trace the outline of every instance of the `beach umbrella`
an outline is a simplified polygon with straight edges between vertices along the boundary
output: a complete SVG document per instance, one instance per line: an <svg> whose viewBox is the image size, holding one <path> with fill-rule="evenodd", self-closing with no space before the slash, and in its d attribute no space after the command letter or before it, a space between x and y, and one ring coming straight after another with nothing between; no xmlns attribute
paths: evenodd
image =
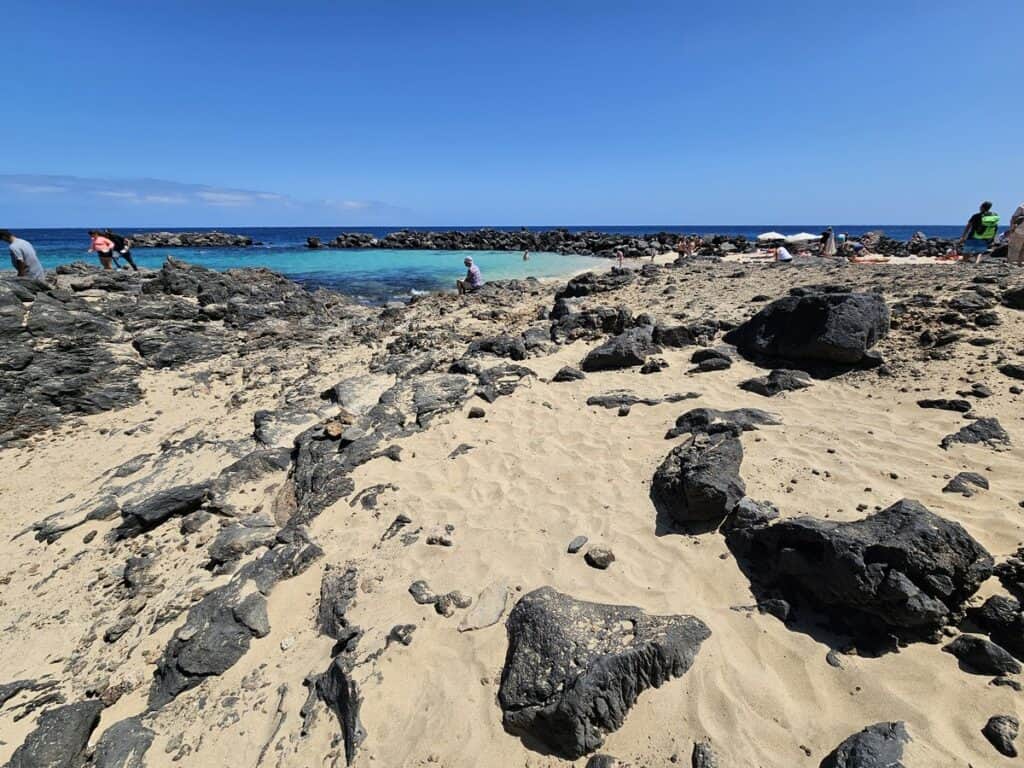
<svg viewBox="0 0 1024 768"><path fill-rule="evenodd" d="M785 235L773 231L763 233L757 236L757 241L780 241L785 240Z"/></svg>
<svg viewBox="0 0 1024 768"><path fill-rule="evenodd" d="M786 242L793 243L800 243L814 241L819 239L821 235L817 235L805 232L796 234L785 237Z"/></svg>

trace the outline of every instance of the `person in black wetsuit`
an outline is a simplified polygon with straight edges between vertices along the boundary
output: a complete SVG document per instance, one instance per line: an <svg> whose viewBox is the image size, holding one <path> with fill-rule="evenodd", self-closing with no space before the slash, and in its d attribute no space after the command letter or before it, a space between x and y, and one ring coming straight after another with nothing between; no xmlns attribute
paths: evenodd
<svg viewBox="0 0 1024 768"><path fill-rule="evenodd" d="M103 234L115 244L115 257L122 257L127 262L134 271L138 271L138 268L131 254L130 246L124 237L108 229Z"/></svg>

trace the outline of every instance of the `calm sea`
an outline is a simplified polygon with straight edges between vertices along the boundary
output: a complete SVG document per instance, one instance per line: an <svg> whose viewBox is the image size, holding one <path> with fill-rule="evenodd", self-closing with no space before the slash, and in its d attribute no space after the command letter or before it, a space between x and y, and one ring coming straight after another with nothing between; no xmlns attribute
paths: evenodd
<svg viewBox="0 0 1024 768"><path fill-rule="evenodd" d="M158 269L167 255L219 270L246 267L268 267L307 285L329 287L370 303L406 299L415 292L452 288L455 279L462 276L464 251L310 250L305 247L307 237L315 236L326 242L343 232L365 232L381 237L400 228L338 228L324 227L296 228L224 227L224 231L247 235L262 244L249 248L195 249L139 249L133 253L140 266ZM517 252L478 252L473 255L486 279L504 279L522 277L558 277L596 266L606 266L606 261L588 257L536 253L525 263ZM88 251L89 239L84 229L24 229L15 233L33 243L46 269L77 260L96 260ZM817 234L825 225L687 226L574 226L565 229L634 234L660 232L743 235L751 238L770 229L788 234L804 231ZM835 231L854 235L878 229L897 239L906 239L919 230L931 236L953 238L961 233L957 226L834 226ZM407 228L417 230L471 230L479 227L440 226ZM161 228L127 228L114 228L125 236L137 231L153 231ZM494 227L512 231L522 227ZM190 231L188 227L168 231ZM539 230L553 227L534 227Z"/></svg>

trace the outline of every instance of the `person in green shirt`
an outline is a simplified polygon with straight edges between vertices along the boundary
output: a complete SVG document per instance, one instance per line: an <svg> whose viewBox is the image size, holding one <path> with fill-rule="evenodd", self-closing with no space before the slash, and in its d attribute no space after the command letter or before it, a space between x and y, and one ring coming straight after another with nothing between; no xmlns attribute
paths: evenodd
<svg viewBox="0 0 1024 768"><path fill-rule="evenodd" d="M999 215L992 211L992 202L986 201L979 206L979 211L970 217L959 241L959 250L962 255L976 255L975 263L979 262L982 254L990 248L998 232Z"/></svg>

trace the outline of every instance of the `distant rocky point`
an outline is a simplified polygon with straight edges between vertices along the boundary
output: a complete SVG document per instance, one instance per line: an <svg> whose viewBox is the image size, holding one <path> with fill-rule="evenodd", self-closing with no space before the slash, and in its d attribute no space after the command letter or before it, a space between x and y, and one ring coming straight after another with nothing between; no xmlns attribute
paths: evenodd
<svg viewBox="0 0 1024 768"><path fill-rule="evenodd" d="M253 245L253 239L245 235L212 231L214 232L163 232L137 233L130 236L133 247L140 248L148 248L167 247L171 248L184 247L198 248L241 247L248 247Z"/></svg>

